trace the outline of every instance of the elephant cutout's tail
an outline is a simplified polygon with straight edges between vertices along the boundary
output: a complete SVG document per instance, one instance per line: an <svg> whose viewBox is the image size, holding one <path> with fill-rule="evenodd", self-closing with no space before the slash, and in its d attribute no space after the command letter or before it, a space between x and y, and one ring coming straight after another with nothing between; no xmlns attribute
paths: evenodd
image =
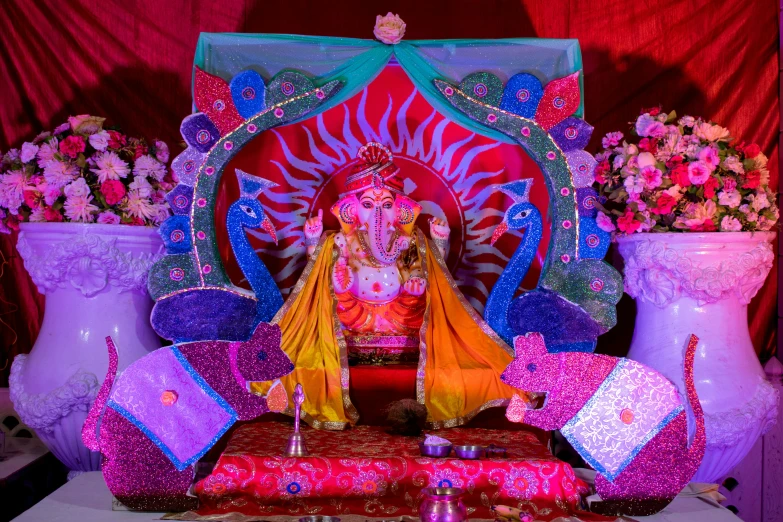
<svg viewBox="0 0 783 522"><path fill-rule="evenodd" d="M684 381L687 398L693 414L696 426L694 436L688 450L690 464L694 467L694 473L700 464L704 454L706 445L706 438L704 420L704 414L697 393L694 380L694 374L693 370L695 357L695 353L699 338L692 334L689 339L685 354L684 367Z"/></svg>
<svg viewBox="0 0 783 522"><path fill-rule="evenodd" d="M82 429L82 439L86 447L92 451L99 452L98 422L109 397L118 369L118 353L115 345L111 337L106 337L109 359L109 364L107 374L104 381L90 410Z"/></svg>

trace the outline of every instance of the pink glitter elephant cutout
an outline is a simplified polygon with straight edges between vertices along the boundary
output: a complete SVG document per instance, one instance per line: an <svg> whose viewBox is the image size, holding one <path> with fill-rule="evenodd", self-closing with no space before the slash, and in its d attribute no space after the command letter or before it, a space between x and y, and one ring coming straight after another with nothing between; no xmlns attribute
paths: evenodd
<svg viewBox="0 0 783 522"><path fill-rule="evenodd" d="M531 410L531 404L516 394L505 413L508 418L547 430L559 430L584 460L597 470L595 485L602 502L591 503L591 510L600 514L638 516L651 515L664 509L693 477L703 458L706 442L703 414L693 381L693 366L698 337L691 336L685 351L684 376L687 405L672 382L654 370L632 360L588 353L572 352L548 353L541 334L531 333L514 338L516 357L502 374L502 381L521 390L546 394L543 407ZM691 408L695 422L695 433L689 445L686 405Z"/></svg>
<svg viewBox="0 0 783 522"><path fill-rule="evenodd" d="M291 372L294 366L281 348L281 332L279 326L260 323L250 340L244 342L202 341L161 348L136 361L117 377L118 354L111 337L106 337L110 362L107 375L82 429L82 438L87 447L102 454L102 470L109 489L118 500L131 509L143 511L181 511L198 508L198 499L188 494L195 475L195 464L236 421L253 419L269 411L266 398L249 392L248 382L275 380ZM278 387L283 387L278 380L266 396ZM275 401L280 409L284 401Z"/></svg>

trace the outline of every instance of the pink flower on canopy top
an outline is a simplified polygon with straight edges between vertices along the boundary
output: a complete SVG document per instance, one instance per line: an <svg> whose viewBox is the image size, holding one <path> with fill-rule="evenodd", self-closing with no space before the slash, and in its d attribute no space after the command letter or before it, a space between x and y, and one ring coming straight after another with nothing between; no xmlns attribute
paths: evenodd
<svg viewBox="0 0 783 522"><path fill-rule="evenodd" d="M21 150L20 159L23 163L27 163L35 159L37 153L40 148L32 143L26 142L22 146Z"/></svg>
<svg viewBox="0 0 783 522"><path fill-rule="evenodd" d="M701 161L693 161L688 164L688 178L693 185L703 185L711 175L711 169Z"/></svg>
<svg viewBox="0 0 783 522"><path fill-rule="evenodd" d="M60 142L60 152L69 157L75 159L79 154L85 150L85 143L84 139L78 136L69 136Z"/></svg>
<svg viewBox="0 0 783 522"><path fill-rule="evenodd" d="M72 221L88 223L93 222L95 213L99 210L98 207L92 204L93 196L89 195L87 196L77 196L66 199L63 207L66 217Z"/></svg>
<svg viewBox="0 0 783 522"><path fill-rule="evenodd" d="M386 44L396 44L400 42L404 35L406 27L405 23L398 15L388 12L386 16L377 15L373 33L377 39Z"/></svg>
<svg viewBox="0 0 783 522"><path fill-rule="evenodd" d="M121 220L119 216L110 211L106 211L99 214L96 222L100 224L119 224Z"/></svg>
<svg viewBox="0 0 783 522"><path fill-rule="evenodd" d="M67 122L60 125L54 129L53 134L58 135L56 134L61 134L71 129L71 124Z"/></svg>
<svg viewBox="0 0 783 522"><path fill-rule="evenodd" d="M613 232L616 228L612 221L610 217L605 214L601 211L598 211L596 218L596 223L598 227L602 230L608 232Z"/></svg>
<svg viewBox="0 0 783 522"><path fill-rule="evenodd" d="M635 126L636 133L641 137L649 137L658 138L663 137L666 131L665 129L665 125L649 114L643 114L638 117Z"/></svg>
<svg viewBox="0 0 783 522"><path fill-rule="evenodd" d="M119 158L117 154L113 152L106 151L97 156L95 160L96 168L90 170L97 175L99 182L103 182L110 179L115 180L126 177L130 171L127 163Z"/></svg>
<svg viewBox="0 0 783 522"><path fill-rule="evenodd" d="M611 132L605 135L602 139L602 147L605 148L613 147L619 145L624 136L622 132Z"/></svg>
<svg viewBox="0 0 783 522"><path fill-rule="evenodd" d="M647 166L642 168L639 175L642 179L643 177L646 187L651 189L660 186L662 182L662 172L654 166Z"/></svg>
<svg viewBox="0 0 783 522"><path fill-rule="evenodd" d="M741 231L742 225L740 221L733 217L727 215L722 218L720 225L720 231Z"/></svg>

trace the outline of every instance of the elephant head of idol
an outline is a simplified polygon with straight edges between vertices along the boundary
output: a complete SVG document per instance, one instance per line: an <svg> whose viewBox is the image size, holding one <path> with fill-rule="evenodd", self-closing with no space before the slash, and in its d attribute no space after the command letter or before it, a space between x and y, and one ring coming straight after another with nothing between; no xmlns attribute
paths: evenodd
<svg viewBox="0 0 783 522"><path fill-rule="evenodd" d="M360 148L357 156L361 160L346 180L345 189L338 202L331 207L331 212L340 220L342 231L348 236L356 236L364 250L372 255L376 261L384 265L389 265L396 262L401 253L408 249L411 243L415 221L421 211L421 206L403 194L401 183L396 177L400 169L393 163L393 155L388 148L378 143L372 142Z"/></svg>

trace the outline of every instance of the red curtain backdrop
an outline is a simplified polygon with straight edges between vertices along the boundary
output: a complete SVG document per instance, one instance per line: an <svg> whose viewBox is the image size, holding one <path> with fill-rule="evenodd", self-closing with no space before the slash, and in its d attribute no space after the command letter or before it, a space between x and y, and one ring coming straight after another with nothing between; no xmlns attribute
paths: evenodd
<svg viewBox="0 0 783 522"><path fill-rule="evenodd" d="M391 10L406 20L408 39L540 37L580 39L584 60L586 120L597 128L590 149L595 151L604 132L627 129L641 107L659 106L716 120L747 142L757 142L769 157L774 189L778 178L779 87L778 74L778 4L771 0L664 0L653 2L622 0L506 0L389 0L371 3L366 0L277 2L245 0L168 0L164 2L124 0L5 0L0 7L0 150L5 151L64 121L71 114L89 113L106 116L128 134L162 138L172 145L179 143L178 123L190 110L191 64L199 32L288 33L371 38L375 15ZM15 248L15 236L1 237L0 316L3 347L0 366L17 354L30 351L42 320L44 302L24 270ZM777 268L750 307L749 317L754 344L764 360L772 353L776 339ZM599 350L621 355L630 343L635 307L627 296L619 303L619 326L601 338ZM6 383L7 368L0 383Z"/></svg>

